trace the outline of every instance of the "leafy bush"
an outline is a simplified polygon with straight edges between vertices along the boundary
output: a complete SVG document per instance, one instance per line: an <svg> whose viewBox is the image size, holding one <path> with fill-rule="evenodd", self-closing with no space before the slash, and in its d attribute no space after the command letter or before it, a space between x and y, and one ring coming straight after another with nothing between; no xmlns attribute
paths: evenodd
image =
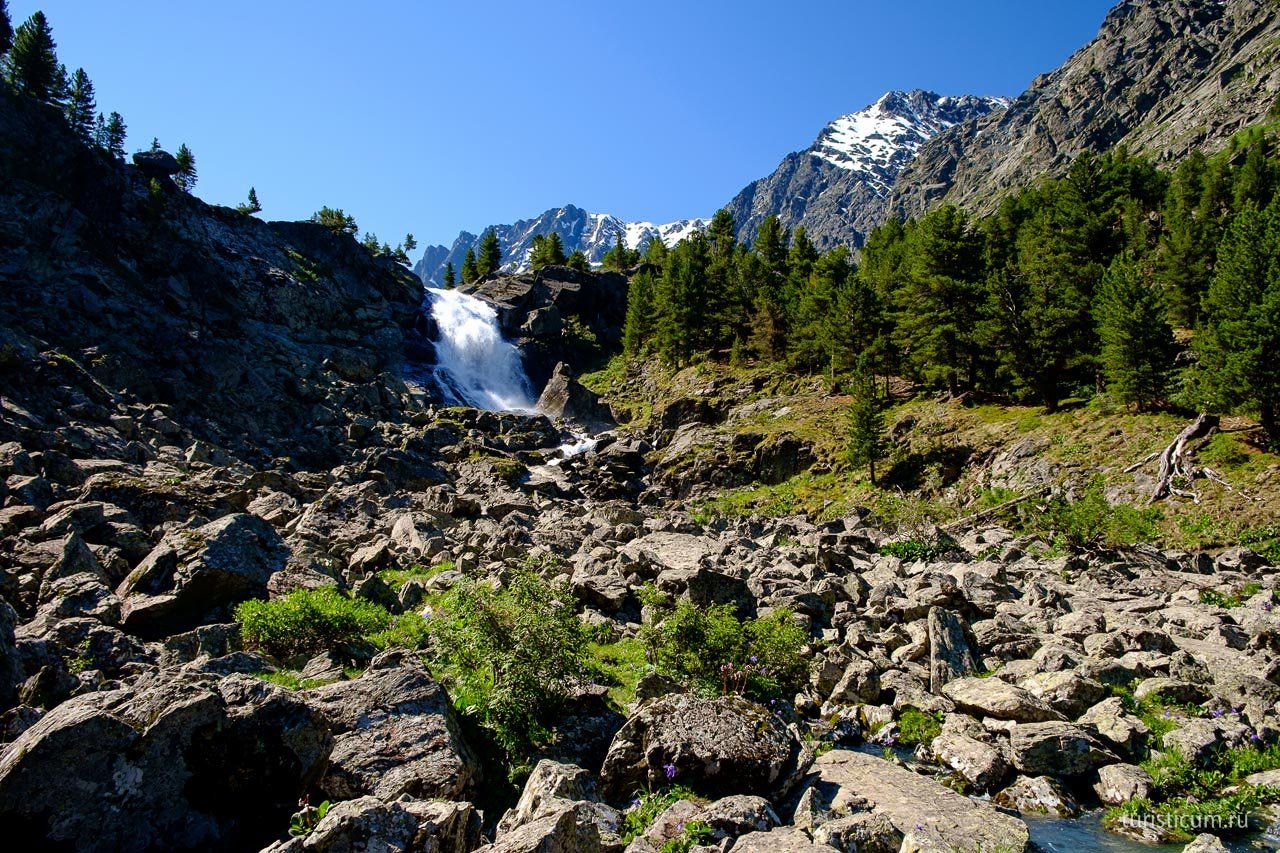
<svg viewBox="0 0 1280 853"><path fill-rule="evenodd" d="M680 834L664 843L660 849L660 853L688 853L693 847L708 843L713 839L713 828L704 821L691 820L680 829Z"/></svg>
<svg viewBox="0 0 1280 853"><path fill-rule="evenodd" d="M587 638L570 599L561 596L533 571L516 572L506 587L499 589L468 579L456 585L440 602L440 615L429 622L437 656L447 668L454 685L455 702L477 712L508 753L522 753L546 736L543 720L587 673Z"/></svg>
<svg viewBox="0 0 1280 853"><path fill-rule="evenodd" d="M340 648L386 630L391 625L391 617L383 607L370 602L349 598L332 586L316 589L298 589L281 598L272 601L252 600L241 603L235 610L235 618L241 624L242 636L249 645L281 659L287 659L299 655L312 655L326 650Z"/></svg>
<svg viewBox="0 0 1280 853"><path fill-rule="evenodd" d="M690 789L682 785L676 784L664 790L656 792L650 791L639 791L624 815L621 830L621 839L623 844L628 844L633 840L646 832L656 818L672 805L681 800L689 800L695 802L704 802Z"/></svg>
<svg viewBox="0 0 1280 853"><path fill-rule="evenodd" d="M895 542L887 543L879 547L879 553L895 556L906 562L913 562L919 560L932 560L945 554L951 549L945 545L912 538Z"/></svg>
<svg viewBox="0 0 1280 853"><path fill-rule="evenodd" d="M739 620L732 605L711 605L703 608L684 597L673 599L648 585L639 592L646 607L646 616L639 637L651 662L659 672L689 682L707 692L739 692L756 699L774 698L798 689L807 677L808 666L801 653L808 640L807 633L792 620L792 610L781 608L759 619Z"/></svg>
<svg viewBox="0 0 1280 853"><path fill-rule="evenodd" d="M905 707L899 717L898 722L899 734L897 742L905 746L913 746L923 743L929 743L941 733L941 715L927 713L913 707Z"/></svg>
<svg viewBox="0 0 1280 853"><path fill-rule="evenodd" d="M1042 521L1046 532L1062 537L1068 545L1077 548L1095 547L1100 545L1115 546L1155 541L1158 537L1157 524L1162 517L1161 511L1154 507L1140 509L1126 504L1111 505L1105 497L1103 480L1099 477L1093 479L1082 495L1076 500L1072 501L1060 496L1051 501Z"/></svg>

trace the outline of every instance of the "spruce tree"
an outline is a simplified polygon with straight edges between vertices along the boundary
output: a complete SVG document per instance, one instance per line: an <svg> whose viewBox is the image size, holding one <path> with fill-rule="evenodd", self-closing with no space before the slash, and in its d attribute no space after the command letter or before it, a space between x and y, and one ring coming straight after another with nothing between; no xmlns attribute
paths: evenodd
<svg viewBox="0 0 1280 853"><path fill-rule="evenodd" d="M885 456L885 427L882 406L875 378L870 369L868 359L864 357L858 361L850 381L850 391L853 399L846 413L848 431L846 441L846 452L849 463L856 467L867 466L871 485L877 485L876 462Z"/></svg>
<svg viewBox="0 0 1280 853"><path fill-rule="evenodd" d="M125 158L125 143L127 136L127 128L121 116L118 112L113 111L108 118L105 127L105 147L108 152L121 161Z"/></svg>
<svg viewBox="0 0 1280 853"><path fill-rule="evenodd" d="M1244 406L1257 412L1267 443L1274 448L1280 447L1280 371L1275 366L1280 347L1280 201L1275 201L1263 212L1248 200L1233 221L1219 250L1217 269L1203 302L1203 325L1193 341L1199 357L1199 402L1221 412Z"/></svg>
<svg viewBox="0 0 1280 853"><path fill-rule="evenodd" d="M913 233L909 251L909 266L893 297L896 323L896 343L905 354L908 365L915 375L927 382L944 384L953 396L976 382L978 347L977 331L984 299L981 234L974 229L968 216L957 207L945 205L931 211L922 218Z"/></svg>
<svg viewBox="0 0 1280 853"><path fill-rule="evenodd" d="M615 237L615 245L605 253L602 259L602 265L604 269L620 272L624 272L632 266L638 258L634 258L632 254L623 243L620 231Z"/></svg>
<svg viewBox="0 0 1280 853"><path fill-rule="evenodd" d="M96 107L93 85L83 68L78 68L71 79L66 108L66 115L69 123L86 144L92 144L94 140L94 118Z"/></svg>
<svg viewBox="0 0 1280 853"><path fill-rule="evenodd" d="M1203 201L1208 193L1208 162L1198 149L1179 165L1174 174L1162 212L1164 229L1159 242L1156 271L1172 315L1180 325L1192 329L1197 323L1201 298L1208 285L1220 236L1219 219L1204 209Z"/></svg>
<svg viewBox="0 0 1280 853"><path fill-rule="evenodd" d="M261 211L262 209L257 196L255 187L251 187L248 193L247 202L236 206L236 210L241 213L247 215L253 214Z"/></svg>
<svg viewBox="0 0 1280 853"><path fill-rule="evenodd" d="M7 4L7 0L0 0L0 60L4 57L12 47L14 34L11 16Z"/></svg>
<svg viewBox="0 0 1280 853"><path fill-rule="evenodd" d="M56 98L59 81L59 65L56 55L56 46L49 24L43 12L37 11L16 29L8 58L8 68L10 81L16 91L44 102L51 102Z"/></svg>
<svg viewBox="0 0 1280 853"><path fill-rule="evenodd" d="M99 112L96 118L94 126L93 139L95 145L104 150L108 148L108 141L106 119L103 113Z"/></svg>
<svg viewBox="0 0 1280 853"><path fill-rule="evenodd" d="M495 229L489 228L482 237L477 261L478 277L493 274L500 270L502 258L502 252L500 243Z"/></svg>
<svg viewBox="0 0 1280 853"><path fill-rule="evenodd" d="M547 235L537 235L533 238L530 256L530 264L533 269L540 269L551 265L560 266L565 264L567 259L564 252L561 238L557 232L553 231Z"/></svg>
<svg viewBox="0 0 1280 853"><path fill-rule="evenodd" d="M461 275L463 283L471 283L478 279L480 275L476 259L476 254L472 247L467 248L461 268Z"/></svg>
<svg viewBox="0 0 1280 853"><path fill-rule="evenodd" d="M196 158L187 145L182 143L175 156L179 169L174 178L176 184L184 191L190 193L194 188L197 182Z"/></svg>
<svg viewBox="0 0 1280 853"><path fill-rule="evenodd" d="M1165 399L1177 352L1177 348L1160 293L1145 281L1133 256L1121 256L1113 262L1104 276L1095 298L1094 311L1101 345L1100 360L1109 391L1126 404L1135 404L1139 411L1149 410Z"/></svg>
<svg viewBox="0 0 1280 853"><path fill-rule="evenodd" d="M415 237L412 233L407 233L403 243L403 247L406 252L412 252L417 248L418 244Z"/></svg>
<svg viewBox="0 0 1280 853"><path fill-rule="evenodd" d="M705 235L700 231L679 242L667 255L662 276L655 289L655 306L657 310L656 347L659 355L669 364L682 365L689 362L702 339L700 333L705 302L706 270L709 263L709 250Z"/></svg>
<svg viewBox="0 0 1280 853"><path fill-rule="evenodd" d="M588 259L582 250L574 250L565 261L566 266L580 272L590 272L590 264Z"/></svg>
<svg viewBox="0 0 1280 853"><path fill-rule="evenodd" d="M655 282L651 271L647 268L639 271L631 280L629 285L627 306L623 334L623 353L630 358L637 358L645 354L649 349L655 326L654 305L654 296Z"/></svg>
<svg viewBox="0 0 1280 853"><path fill-rule="evenodd" d="M456 285L456 276L452 262L447 262L443 277L443 285L444 289L453 289Z"/></svg>

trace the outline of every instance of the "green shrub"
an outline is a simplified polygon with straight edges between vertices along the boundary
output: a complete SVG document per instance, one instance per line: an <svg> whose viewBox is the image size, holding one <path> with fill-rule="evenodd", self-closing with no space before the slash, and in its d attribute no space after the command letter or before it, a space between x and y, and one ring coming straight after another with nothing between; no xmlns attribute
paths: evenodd
<svg viewBox="0 0 1280 853"><path fill-rule="evenodd" d="M285 659L300 655L312 655L330 649L337 649L387 629L392 619L385 609L373 603L347 597L332 586L316 589L298 589L281 598L272 601L252 600L241 603L235 610L235 618L241 625L242 636L248 644L278 658Z"/></svg>
<svg viewBox="0 0 1280 853"><path fill-rule="evenodd" d="M621 829L621 839L623 844L627 844L647 831L655 819L673 804L681 800L687 800L697 803L705 802L690 789L680 784L676 784L660 791L638 791L629 809L625 812Z"/></svg>
<svg viewBox="0 0 1280 853"><path fill-rule="evenodd" d="M929 743L941 733L941 713L930 714L909 706L904 708L898 719L899 734L897 742L904 746L913 746L923 743Z"/></svg>
<svg viewBox="0 0 1280 853"><path fill-rule="evenodd" d="M650 661L659 672L683 680L708 693L742 693L754 699L770 699L793 692L802 685L808 674L808 665L801 654L809 636L794 621L792 611L783 607L757 619L739 620L732 605L712 605L700 607L684 596L675 600L648 585L640 590L641 601L646 605L646 618L639 635Z"/></svg>
<svg viewBox="0 0 1280 853"><path fill-rule="evenodd" d="M1093 479L1080 497L1073 501L1059 495L1051 501L1042 519L1043 532L1062 537L1067 545L1077 548L1086 548L1104 545L1111 547L1156 541L1159 534L1157 526L1163 515L1157 507L1138 508L1125 504L1112 505L1106 500L1101 476Z"/></svg>
<svg viewBox="0 0 1280 853"><path fill-rule="evenodd" d="M931 560L946 554L950 550L949 546L920 539L913 538L884 544L878 549L879 553L895 556L906 562L914 562L918 560Z"/></svg>
<svg viewBox="0 0 1280 853"><path fill-rule="evenodd" d="M453 687L455 703L480 715L486 725L509 754L522 754L547 736L543 720L587 674L587 637L570 598L558 595L539 575L527 570L516 573L502 590L470 579L458 583L440 602L439 615L428 622L438 660L447 668Z"/></svg>
<svg viewBox="0 0 1280 853"><path fill-rule="evenodd" d="M679 835L665 842L660 849L660 853L687 853L694 847L710 842L713 837L713 828L705 822L700 820L692 820L685 824Z"/></svg>

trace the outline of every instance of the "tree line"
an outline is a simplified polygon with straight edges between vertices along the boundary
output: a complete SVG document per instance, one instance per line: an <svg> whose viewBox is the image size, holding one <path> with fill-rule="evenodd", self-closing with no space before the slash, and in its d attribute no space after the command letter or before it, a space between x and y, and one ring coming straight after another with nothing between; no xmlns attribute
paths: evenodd
<svg viewBox="0 0 1280 853"><path fill-rule="evenodd" d="M793 233L769 216L749 242L740 242L728 211L669 250L656 240L649 244L632 276L624 337L627 357L657 357L676 367L701 360L754 358L800 372L844 375L859 385L858 365L875 376L902 376L925 388L996 395L1057 409L1064 399L1103 391L1141 411L1164 407L1218 411L1248 410L1257 414L1269 442L1280 441L1280 218L1280 162L1272 136L1259 130L1243 133L1215 157L1194 152L1169 173L1125 150L1078 156L1064 177L1017 191L985 218L945 204L912 221L889 221L868 235L857 262L846 247L819 253L800 226Z"/></svg>

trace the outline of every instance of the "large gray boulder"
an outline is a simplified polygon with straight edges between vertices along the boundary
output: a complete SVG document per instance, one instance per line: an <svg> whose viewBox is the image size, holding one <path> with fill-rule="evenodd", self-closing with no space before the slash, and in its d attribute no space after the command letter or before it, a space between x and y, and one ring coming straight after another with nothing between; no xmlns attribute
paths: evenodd
<svg viewBox="0 0 1280 853"><path fill-rule="evenodd" d="M358 851L381 851L391 853L470 853L480 842L481 817L469 802L428 802L406 798L388 804L371 795L334 804L309 834L271 845L263 853L354 853Z"/></svg>
<svg viewBox="0 0 1280 853"><path fill-rule="evenodd" d="M358 679L320 687L307 693L307 702L329 720L336 738L328 769L319 785L326 796L336 800L372 795L389 802L405 794L418 798L460 799L471 794L480 780L479 762L463 738L446 692L417 661L390 651L374 659L367 671Z"/></svg>
<svg viewBox="0 0 1280 853"><path fill-rule="evenodd" d="M850 810L865 811L886 816L900 833L922 832L937 837L952 849L961 851L1004 850L1019 853L1027 849L1029 838L1027 827L1020 820L1001 813L987 803L970 799L931 779L874 756L846 750L833 750L815 760L811 774L812 790L820 790L833 813Z"/></svg>
<svg viewBox="0 0 1280 853"><path fill-rule="evenodd" d="M797 770L802 747L796 734L763 707L738 696L705 699L688 695L671 695L658 699L640 710L618 732L608 750L601 773L603 795L610 800L629 798L637 789L653 787L677 781L712 797L739 794L771 795L785 787Z"/></svg>
<svg viewBox="0 0 1280 853"><path fill-rule="evenodd" d="M1010 730L1010 758L1015 768L1029 775L1078 776L1088 773L1108 764L1118 763L1121 759L1082 727L1063 722L1019 723Z"/></svg>
<svg viewBox="0 0 1280 853"><path fill-rule="evenodd" d="M956 613L939 607L932 607L928 615L930 692L938 694L945 684L955 679L971 675L980 669L978 660L971 647L965 634L964 623Z"/></svg>
<svg viewBox="0 0 1280 853"><path fill-rule="evenodd" d="M948 682L942 689L943 695L955 703L957 709L977 717L988 717L1025 723L1064 719L1064 716L1035 695L1024 689L1007 683L996 677L979 678L969 677Z"/></svg>
<svg viewBox="0 0 1280 853"><path fill-rule="evenodd" d="M332 743L324 719L289 691L246 676L183 679L169 675L145 680L132 687L86 694L60 704L0 753L0 813L7 815L7 843L15 849L49 849L50 845L79 849L134 851L183 848L254 849L271 841L287 824L300 796L317 782Z"/></svg>
<svg viewBox="0 0 1280 853"><path fill-rule="evenodd" d="M181 530L170 534L133 570L116 591L122 602L123 626L132 633L148 638L176 634L213 621L225 621L226 607L253 597L266 597L271 576L285 567L290 551L276 530L268 522L249 514L231 514L194 530Z"/></svg>

